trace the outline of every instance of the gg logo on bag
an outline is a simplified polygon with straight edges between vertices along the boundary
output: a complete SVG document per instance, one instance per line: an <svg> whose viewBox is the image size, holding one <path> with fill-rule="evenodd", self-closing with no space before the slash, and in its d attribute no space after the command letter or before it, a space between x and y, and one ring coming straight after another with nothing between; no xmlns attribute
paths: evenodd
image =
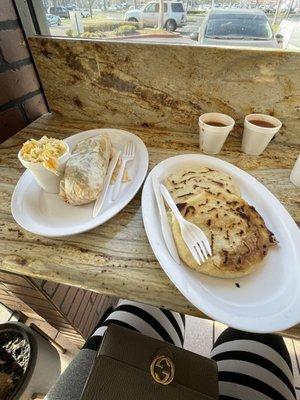
<svg viewBox="0 0 300 400"><path fill-rule="evenodd" d="M162 384L162 385L166 385L170 384L173 380L175 375L175 366L173 362L169 357L161 355L159 355L154 358L150 366L150 369L151 375L156 382Z"/></svg>

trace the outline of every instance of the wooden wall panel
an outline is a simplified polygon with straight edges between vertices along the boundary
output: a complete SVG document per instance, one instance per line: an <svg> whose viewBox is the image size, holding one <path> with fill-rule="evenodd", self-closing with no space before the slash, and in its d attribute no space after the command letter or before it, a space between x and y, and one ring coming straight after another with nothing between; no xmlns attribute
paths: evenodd
<svg viewBox="0 0 300 400"><path fill-rule="evenodd" d="M51 325L66 336L76 344L82 345L108 306L116 304L117 299L76 288L56 283L23 277L17 275L0 272L0 301L11 309L20 311L29 317L35 319L44 319Z"/></svg>

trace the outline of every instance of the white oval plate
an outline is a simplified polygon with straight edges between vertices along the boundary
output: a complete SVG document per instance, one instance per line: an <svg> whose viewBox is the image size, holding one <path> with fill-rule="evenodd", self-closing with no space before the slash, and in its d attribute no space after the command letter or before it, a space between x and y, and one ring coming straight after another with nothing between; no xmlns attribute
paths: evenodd
<svg viewBox="0 0 300 400"><path fill-rule="evenodd" d="M289 328L300 322L300 232L295 222L283 206L269 190L246 172L220 159L208 156L192 154L176 156L163 161L156 166L148 176L144 185L142 196L142 210L145 229L152 248L160 264L167 275L184 296L196 307L210 317L235 328L251 332L273 332ZM155 173L161 183L168 175L182 167L186 168L204 165L225 172L232 176L241 189L242 197L262 215L268 227L275 235L280 244L270 250L262 265L257 271L246 277L235 279L222 279L207 276L191 269L182 263L178 265L169 254L162 235L158 210L152 187L152 174ZM240 285L239 289L236 284Z"/></svg>
<svg viewBox="0 0 300 400"><path fill-rule="evenodd" d="M112 186L109 188L103 208L100 214L94 219L92 215L94 202L86 205L78 206L72 206L67 204L56 194L49 194L42 190L33 177L30 171L25 171L19 180L15 188L12 198L11 206L12 214L17 223L26 230L36 234L48 237L57 237L71 235L84 232L104 223L114 216L128 204L135 195L141 186L145 178L148 168L148 152L146 146L140 138L129 132L116 129L93 129L73 135L65 139L71 151L80 140L95 136L101 133L105 133L109 135L113 146L117 149L122 150L125 144L129 141L133 141L136 146L136 154L134 160L128 163L126 167L129 175L132 180L127 183L123 183L120 194L116 201L110 202L111 196Z"/></svg>

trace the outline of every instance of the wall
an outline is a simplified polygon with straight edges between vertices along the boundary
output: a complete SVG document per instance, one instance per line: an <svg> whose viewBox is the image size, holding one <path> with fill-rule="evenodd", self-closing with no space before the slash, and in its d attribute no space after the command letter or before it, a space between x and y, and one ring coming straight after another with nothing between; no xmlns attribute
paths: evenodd
<svg viewBox="0 0 300 400"><path fill-rule="evenodd" d="M53 112L65 118L98 122L107 126L127 126L145 129L150 128L168 129L183 132L198 132L198 116L205 112L221 112L231 115L237 122L236 135L240 135L244 116L253 112L260 112L277 116L283 123L283 128L274 140L300 145L300 53L275 50L214 48L210 47L96 41L79 39L31 37L29 42L50 107Z"/></svg>
<svg viewBox="0 0 300 400"><path fill-rule="evenodd" d="M48 111L40 85L32 60L25 37L22 30L14 7L13 0L1 0L0 9L0 143L11 136L41 115Z"/></svg>

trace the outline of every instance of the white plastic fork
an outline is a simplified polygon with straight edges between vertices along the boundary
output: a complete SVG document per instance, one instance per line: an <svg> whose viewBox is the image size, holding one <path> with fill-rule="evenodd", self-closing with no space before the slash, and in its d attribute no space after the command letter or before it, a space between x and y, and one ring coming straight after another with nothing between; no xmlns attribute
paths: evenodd
<svg viewBox="0 0 300 400"><path fill-rule="evenodd" d="M123 177L125 169L126 163L133 160L135 156L135 144L132 142L128 142L125 146L121 158L122 156L122 161L120 169L115 182L112 196L112 200L115 201L118 196L120 192Z"/></svg>
<svg viewBox="0 0 300 400"><path fill-rule="evenodd" d="M160 184L160 191L165 200L172 211L180 226L182 238L186 244L195 260L200 265L207 260L209 255L212 256L211 248L207 238L203 231L199 227L192 223L186 220L182 215L178 209L172 197L166 187L162 184Z"/></svg>

